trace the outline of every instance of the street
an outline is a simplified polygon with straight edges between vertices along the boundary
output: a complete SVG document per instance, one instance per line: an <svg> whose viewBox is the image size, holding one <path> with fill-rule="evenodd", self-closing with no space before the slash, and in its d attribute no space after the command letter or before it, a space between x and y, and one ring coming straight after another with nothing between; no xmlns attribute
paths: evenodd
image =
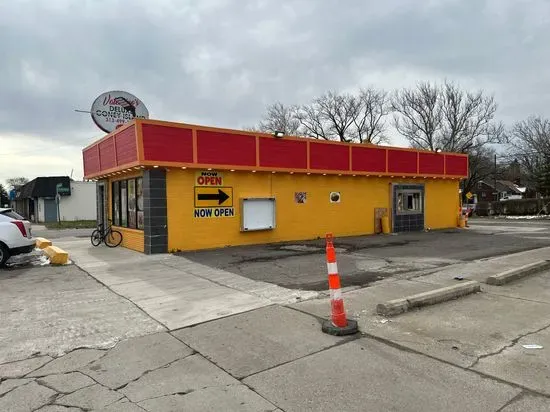
<svg viewBox="0 0 550 412"><path fill-rule="evenodd" d="M321 333L321 322L330 315L323 239L289 244L229 248L212 251L147 256L121 248L91 247L86 231L57 232L34 230L35 236L48 236L59 246L68 251L73 264L65 266L20 265L0 272L0 411L70 411L334 411L550 411L550 271L545 270L501 286L486 285L486 277L550 258L550 220L473 219L469 229L336 239L335 243L347 317L358 321L360 333L342 338ZM387 318L376 313L378 303L469 281L481 282L481 292Z"/></svg>

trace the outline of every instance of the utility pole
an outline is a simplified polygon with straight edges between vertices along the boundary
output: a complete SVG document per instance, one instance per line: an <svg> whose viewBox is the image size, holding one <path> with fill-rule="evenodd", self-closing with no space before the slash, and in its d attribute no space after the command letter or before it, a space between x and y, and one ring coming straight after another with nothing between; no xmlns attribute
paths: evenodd
<svg viewBox="0 0 550 412"><path fill-rule="evenodd" d="M497 176L496 178L497 172L497 156L495 153L494 158L494 183L495 197L495 201L496 201L500 200L498 199L497 180Z"/></svg>

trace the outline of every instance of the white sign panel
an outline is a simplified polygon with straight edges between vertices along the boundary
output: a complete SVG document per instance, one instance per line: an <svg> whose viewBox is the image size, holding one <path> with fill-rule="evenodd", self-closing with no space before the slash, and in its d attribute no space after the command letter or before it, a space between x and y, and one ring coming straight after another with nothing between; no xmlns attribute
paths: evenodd
<svg viewBox="0 0 550 412"><path fill-rule="evenodd" d="M127 92L121 91L111 91L102 94L96 98L92 105L91 111L91 115L94 122L100 129L107 133L114 131L118 127L135 118L140 118L147 119L149 115L148 111L143 102L133 95Z"/></svg>

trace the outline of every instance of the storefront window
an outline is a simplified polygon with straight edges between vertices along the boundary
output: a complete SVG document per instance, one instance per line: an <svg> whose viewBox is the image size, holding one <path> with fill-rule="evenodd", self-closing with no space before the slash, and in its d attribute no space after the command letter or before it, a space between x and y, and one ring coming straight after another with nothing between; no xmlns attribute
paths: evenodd
<svg viewBox="0 0 550 412"><path fill-rule="evenodd" d="M121 196L121 226L123 227L127 227L128 225L128 221L127 217L128 217L127 209L128 205L127 198L127 181L121 181L120 198Z"/></svg>
<svg viewBox="0 0 550 412"><path fill-rule="evenodd" d="M112 204L113 224L117 226L140 229L144 229L144 218L143 179L140 177L135 179L131 179L113 182L112 187Z"/></svg>
<svg viewBox="0 0 550 412"><path fill-rule="evenodd" d="M117 226L121 225L120 224L120 185L118 181L113 183L113 206L112 210L113 216L113 224Z"/></svg>
<svg viewBox="0 0 550 412"><path fill-rule="evenodd" d="M136 228L136 183L134 179L132 179L127 181L128 191L128 228Z"/></svg>
<svg viewBox="0 0 550 412"><path fill-rule="evenodd" d="M422 213L423 209L423 203L422 194L417 191L404 191L402 192L398 192L397 206L397 210L398 214L417 214Z"/></svg>
<svg viewBox="0 0 550 412"><path fill-rule="evenodd" d="M136 179L136 189L137 195L136 193L137 201L137 228L139 229L143 229L144 225L143 199L143 180L141 177Z"/></svg>

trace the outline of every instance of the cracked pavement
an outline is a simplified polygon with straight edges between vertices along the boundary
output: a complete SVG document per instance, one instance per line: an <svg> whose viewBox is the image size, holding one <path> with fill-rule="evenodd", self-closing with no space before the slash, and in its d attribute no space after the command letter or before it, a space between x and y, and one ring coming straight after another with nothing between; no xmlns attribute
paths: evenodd
<svg viewBox="0 0 550 412"><path fill-rule="evenodd" d="M251 390L229 374L170 334L165 332L119 342L114 348L102 351L79 349L57 358L43 357L4 364L0 365L0 410L13 412L24 411L50 412L55 411L117 411L225 410L276 411L276 407ZM203 409L204 405L212 404L210 408Z"/></svg>
<svg viewBox="0 0 550 412"><path fill-rule="evenodd" d="M391 341L361 334L348 337L338 337L321 334L319 317L293 308L274 305L245 313L170 332L162 332L121 341L115 347L103 350L77 349L57 358L42 356L0 365L0 410L14 412L33 411L48 412L77 411L128 412L209 411L330 411L338 408L348 411L374 410L445 411L524 411L541 410L550 405L550 397L525 385L491 377L484 373L438 360L419 351L407 350ZM442 339L443 343L459 343Z"/></svg>
<svg viewBox="0 0 550 412"><path fill-rule="evenodd" d="M322 334L320 324L329 315L330 303L324 294L313 294L309 300L291 299L290 291L199 264L185 265L183 257L164 257L155 263L139 257L139 265L146 261L155 296L162 292L168 302L173 296L184 308L188 294L197 292L178 283L195 270L202 280L195 285L214 284L216 293L226 287L267 300L261 307L218 313L224 301L216 301L216 316L193 322L180 322L188 314L171 313L167 327L154 320L151 315L168 313L141 308L138 303L147 300L147 279L143 273L121 267L134 257L128 251L95 249L88 263L91 272L113 287L126 288L120 295L73 266L10 271L0 281L2 320L0 327L0 412L59 412L276 411L439 411L521 412L550 410L550 271L536 274L504 286L483 286L480 293L386 319L375 314L376 303L454 283L455 274L477 279L512 265L550 257L549 249L538 249L515 255L504 254L500 259L457 263L454 259L420 255L411 266L427 271L388 277L343 294L348 317L358 320L361 333L350 337L338 337ZM400 273L408 258L387 256L370 263L385 270L393 264ZM282 249L277 252L281 257L297 251L314 256L316 249ZM100 261L102 253L109 253L116 270ZM525 349L525 344L539 344L542 349ZM164 285L158 279L168 272ZM382 248L390 255L393 245ZM361 258L355 250L350 259ZM285 266L277 261L276 270Z"/></svg>

